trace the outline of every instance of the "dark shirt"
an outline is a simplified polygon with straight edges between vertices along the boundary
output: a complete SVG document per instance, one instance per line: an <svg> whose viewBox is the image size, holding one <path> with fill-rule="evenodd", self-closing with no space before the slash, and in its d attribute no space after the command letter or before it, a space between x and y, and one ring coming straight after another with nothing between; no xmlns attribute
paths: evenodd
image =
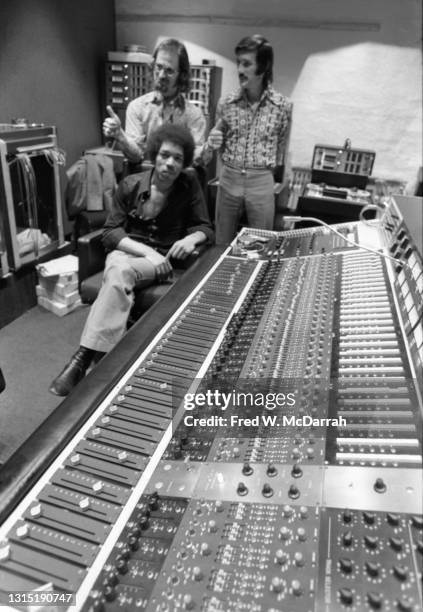
<svg viewBox="0 0 423 612"><path fill-rule="evenodd" d="M156 249L163 254L178 240L198 231L203 232L210 243L214 240L214 234L201 188L195 175L194 171L184 171L177 177L168 196L164 207L154 219L142 219L142 203L149 199L152 170L128 176L120 183L114 198L112 209L105 223L103 231L103 243L107 251L115 249L124 237L129 237Z"/></svg>

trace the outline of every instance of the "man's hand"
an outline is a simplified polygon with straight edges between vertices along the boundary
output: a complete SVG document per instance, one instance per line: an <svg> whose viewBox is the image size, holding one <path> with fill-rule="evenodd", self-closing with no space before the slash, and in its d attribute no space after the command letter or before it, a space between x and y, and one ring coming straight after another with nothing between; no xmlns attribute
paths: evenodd
<svg viewBox="0 0 423 612"><path fill-rule="evenodd" d="M172 274L173 269L167 257L162 256L161 254L153 250L146 255L146 259L147 259L154 265L156 272L156 277L158 281L163 281L170 277Z"/></svg>
<svg viewBox="0 0 423 612"><path fill-rule="evenodd" d="M216 125L210 132L207 141L207 146L211 149L215 150L220 149L223 143L224 139L224 135L227 130L228 126L226 122L220 118Z"/></svg>
<svg viewBox="0 0 423 612"><path fill-rule="evenodd" d="M103 132L104 136L113 138L118 139L121 134L122 128L121 122L119 117L113 110L111 106L106 106L109 117L106 118L103 123Z"/></svg>
<svg viewBox="0 0 423 612"><path fill-rule="evenodd" d="M184 259L190 255L195 249L197 241L192 235L188 235L182 239L175 242L169 250L167 254L168 258L172 257L176 259Z"/></svg>

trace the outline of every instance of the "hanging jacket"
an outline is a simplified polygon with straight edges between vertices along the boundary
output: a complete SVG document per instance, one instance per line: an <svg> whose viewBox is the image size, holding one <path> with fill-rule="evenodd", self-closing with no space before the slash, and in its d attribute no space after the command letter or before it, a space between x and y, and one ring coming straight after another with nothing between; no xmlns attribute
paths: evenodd
<svg viewBox="0 0 423 612"><path fill-rule="evenodd" d="M106 155L100 154L85 154L66 171L67 181L65 192L65 203L68 216L70 220L74 219L81 211L111 211L113 197L116 187L116 179L114 171L112 158Z"/></svg>

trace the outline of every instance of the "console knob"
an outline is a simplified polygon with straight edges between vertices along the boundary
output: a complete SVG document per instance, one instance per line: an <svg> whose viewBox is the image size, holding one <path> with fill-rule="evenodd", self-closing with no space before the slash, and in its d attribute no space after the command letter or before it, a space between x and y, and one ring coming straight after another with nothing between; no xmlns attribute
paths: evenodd
<svg viewBox="0 0 423 612"><path fill-rule="evenodd" d="M303 591L301 582L298 580L294 579L291 583L291 588L294 595L299 596L301 595Z"/></svg>
<svg viewBox="0 0 423 612"><path fill-rule="evenodd" d="M106 600L110 602L115 600L116 596L116 591L114 587L110 585L108 585L104 587L103 593Z"/></svg>
<svg viewBox="0 0 423 612"><path fill-rule="evenodd" d="M288 491L288 496L292 499L296 499L300 496L300 492L296 485L292 484L291 484Z"/></svg>
<svg viewBox="0 0 423 612"><path fill-rule="evenodd" d="M275 554L275 558L277 563L281 565L283 565L287 562L289 557L288 556L283 550L279 549L278 549Z"/></svg>
<svg viewBox="0 0 423 612"><path fill-rule="evenodd" d="M399 580L404 581L408 578L408 571L406 567L398 565L394 565L393 570L395 575Z"/></svg>
<svg viewBox="0 0 423 612"><path fill-rule="evenodd" d="M291 474L294 478L298 478L302 476L303 474L303 472L300 465L296 463L296 464L293 465L291 472Z"/></svg>
<svg viewBox="0 0 423 612"><path fill-rule="evenodd" d="M344 533L342 537L342 541L343 545L348 547L352 545L353 541L352 531L348 531Z"/></svg>
<svg viewBox="0 0 423 612"><path fill-rule="evenodd" d="M383 493L386 491L387 487L385 483L382 478L377 478L374 484L374 490L378 493Z"/></svg>
<svg viewBox="0 0 423 612"><path fill-rule="evenodd" d="M247 462L243 464L242 473L247 476L253 474L253 469L249 463Z"/></svg>
<svg viewBox="0 0 423 612"><path fill-rule="evenodd" d="M273 490L271 486L267 483L264 483L263 487L262 488L262 495L265 497L271 497L273 494Z"/></svg>
<svg viewBox="0 0 423 612"><path fill-rule="evenodd" d="M374 577L378 577L380 568L378 564L373 562L366 562L365 565L366 571L369 576Z"/></svg>
<svg viewBox="0 0 423 612"><path fill-rule="evenodd" d="M271 589L272 591L277 593L281 593L283 589L283 580L280 578L276 576L272 578L271 583Z"/></svg>
<svg viewBox="0 0 423 612"><path fill-rule="evenodd" d="M400 518L398 514L392 513L388 513L387 516L387 520L390 525L394 526L398 526L400 523Z"/></svg>
<svg viewBox="0 0 423 612"><path fill-rule="evenodd" d="M304 566L305 562L304 555L300 552L296 552L294 555L294 561L296 566L300 567Z"/></svg>
<svg viewBox="0 0 423 612"><path fill-rule="evenodd" d="M375 520L375 514L371 512L364 511L362 514L364 522L369 525L370 525L374 524Z"/></svg>
<svg viewBox="0 0 423 612"><path fill-rule="evenodd" d="M306 541L307 537L307 534L305 529L301 527L300 526L297 530L297 534L298 540L302 541Z"/></svg>
<svg viewBox="0 0 423 612"><path fill-rule="evenodd" d="M348 574L352 573L353 569L353 564L350 558L341 558L339 562L340 564L340 568L343 573Z"/></svg>
<svg viewBox="0 0 423 612"><path fill-rule="evenodd" d="M345 605L350 605L353 603L354 599L353 593L351 589L347 588L343 588L339 590L339 595L342 603L347 604Z"/></svg>
<svg viewBox="0 0 423 612"><path fill-rule="evenodd" d="M272 477L276 476L278 472L276 467L271 463L269 463L266 471L267 476Z"/></svg>
<svg viewBox="0 0 423 612"><path fill-rule="evenodd" d="M279 535L280 539L284 540L288 540L290 538L291 532L286 526L282 526L279 531Z"/></svg>
<svg viewBox="0 0 423 612"><path fill-rule="evenodd" d="M194 607L194 602L193 598L191 594L184 594L183 599L183 606L185 610L192 610Z"/></svg>
<svg viewBox="0 0 423 612"><path fill-rule="evenodd" d="M372 536L366 535L364 538L364 540L366 547L371 549L373 550L377 548L378 544L378 539L376 536Z"/></svg>
<svg viewBox="0 0 423 612"><path fill-rule="evenodd" d="M399 611L404 612L413 612L414 608L413 603L410 599L405 596L403 596L396 602L397 608Z"/></svg>
<svg viewBox="0 0 423 612"><path fill-rule="evenodd" d="M353 517L353 515L350 509L345 509L343 513L343 522L347 524L351 522Z"/></svg>
<svg viewBox="0 0 423 612"><path fill-rule="evenodd" d="M248 493L248 489L245 484L246 483L240 482L239 483L237 489L237 494L243 496L244 496Z"/></svg>
<svg viewBox="0 0 423 612"><path fill-rule="evenodd" d="M376 609L381 609L383 602L383 598L381 594L379 593L373 592L369 592L367 595L367 599L369 604L371 608Z"/></svg>
<svg viewBox="0 0 423 612"><path fill-rule="evenodd" d="M203 578L203 573L200 567L196 566L193 569L193 574L194 580L199 581L201 581Z"/></svg>
<svg viewBox="0 0 423 612"><path fill-rule="evenodd" d="M404 540L402 538L394 537L390 537L389 539L390 547L399 552L400 551L403 549Z"/></svg>
<svg viewBox="0 0 423 612"><path fill-rule="evenodd" d="M116 568L120 575L121 574L126 574L128 570L128 564L126 560L124 559L117 559L115 563Z"/></svg>

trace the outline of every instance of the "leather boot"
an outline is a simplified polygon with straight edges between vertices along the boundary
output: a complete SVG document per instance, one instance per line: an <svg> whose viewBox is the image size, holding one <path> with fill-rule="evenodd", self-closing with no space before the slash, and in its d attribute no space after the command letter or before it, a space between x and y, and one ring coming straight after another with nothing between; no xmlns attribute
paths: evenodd
<svg viewBox="0 0 423 612"><path fill-rule="evenodd" d="M95 366L106 354L105 352L97 351L96 351L92 361Z"/></svg>
<svg viewBox="0 0 423 612"><path fill-rule="evenodd" d="M49 389L50 392L59 396L67 396L73 388L84 378L86 372L92 361L96 351L82 346L80 346L69 362L58 376L53 381Z"/></svg>

